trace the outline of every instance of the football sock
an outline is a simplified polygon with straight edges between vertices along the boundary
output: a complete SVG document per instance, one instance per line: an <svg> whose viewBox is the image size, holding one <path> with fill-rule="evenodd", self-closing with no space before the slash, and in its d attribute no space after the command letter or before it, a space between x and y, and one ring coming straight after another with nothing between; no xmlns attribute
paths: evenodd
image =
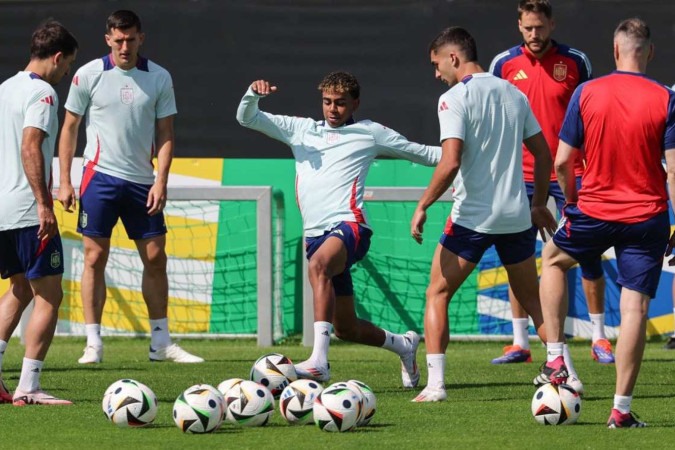
<svg viewBox="0 0 675 450"><path fill-rule="evenodd" d="M38 390L40 386L40 377L43 365L43 361L26 358L24 357L22 367L21 374L18 386L18 390L29 393Z"/></svg>
<svg viewBox="0 0 675 450"><path fill-rule="evenodd" d="M87 346L90 346L99 348L103 345L100 333L101 329L101 324L85 324L85 328L87 339Z"/></svg>
<svg viewBox="0 0 675 450"><path fill-rule="evenodd" d="M563 349L564 343L559 343L550 342L546 344L547 352L547 362L551 362L555 360L559 356L563 356Z"/></svg>
<svg viewBox="0 0 675 450"><path fill-rule="evenodd" d="M569 351L569 346L565 343L563 347L563 355L566 367L567 367L568 375L573 376L578 378L576 371L574 367L571 355Z"/></svg>
<svg viewBox="0 0 675 450"><path fill-rule="evenodd" d="M328 361L328 353L330 342L330 337L333 330L333 326L330 322L318 321L314 323L314 344L312 353L309 359L316 364L322 366L327 365Z"/></svg>
<svg viewBox="0 0 675 450"><path fill-rule="evenodd" d="M604 327L605 327L605 313L595 314L589 314L592 326L592 341L594 342L600 339L606 339Z"/></svg>
<svg viewBox="0 0 675 450"><path fill-rule="evenodd" d="M8 344L6 341L0 340L0 376L2 373L2 362L4 354Z"/></svg>
<svg viewBox="0 0 675 450"><path fill-rule="evenodd" d="M410 346L407 340L401 335L392 333L386 330L383 330L385 334L385 340L382 346L385 349L389 350L398 354L399 355L403 355L410 351Z"/></svg>
<svg viewBox="0 0 675 450"><path fill-rule="evenodd" d="M513 344L521 347L521 348L526 350L530 348L529 339L529 331L528 333L529 319L527 318L512 318L513 332Z"/></svg>
<svg viewBox="0 0 675 450"><path fill-rule="evenodd" d="M168 325L168 318L163 318L161 319L150 319L151 337L151 346L153 349L162 348L168 347L172 342L169 334Z"/></svg>
<svg viewBox="0 0 675 450"><path fill-rule="evenodd" d="M626 396L614 395L614 404L613 408L619 410L622 414L626 414L630 412L632 400L632 396Z"/></svg>
<svg viewBox="0 0 675 450"><path fill-rule="evenodd" d="M428 373L428 381L427 386L433 389L445 389L444 379L445 367L445 354L427 354L426 357Z"/></svg>

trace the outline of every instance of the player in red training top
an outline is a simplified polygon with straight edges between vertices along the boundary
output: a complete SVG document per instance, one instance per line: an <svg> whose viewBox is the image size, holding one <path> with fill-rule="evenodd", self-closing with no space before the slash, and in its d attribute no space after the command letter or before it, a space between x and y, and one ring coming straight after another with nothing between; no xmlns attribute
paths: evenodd
<svg viewBox="0 0 675 450"><path fill-rule="evenodd" d="M519 19L518 24L524 42L496 56L491 64L490 72L512 83L527 96L554 158L558 143L558 136L568 103L576 87L591 78L591 66L586 54L550 39L555 25L549 0L521 0L518 7ZM614 358L611 345L605 334L604 294L605 284L600 257L589 265L582 268L582 282L592 326L592 357L602 363L614 363ZM509 298L511 306L514 337L513 344L505 347L503 355L492 360L492 364L531 362L528 329L528 316L509 289ZM534 179L532 155L523 150L523 168L528 196L532 196ZM553 170L548 195L554 198L559 213L564 205L564 196L557 182L556 174ZM575 161L574 172L579 185L584 168L582 155L578 155ZM536 230L532 230L532 239L536 239ZM567 369L575 372L571 366Z"/></svg>
<svg viewBox="0 0 675 450"><path fill-rule="evenodd" d="M614 56L617 70L607 76L583 84L574 91L561 131L555 166L559 181L567 201L559 228L543 250L540 293L547 338L547 362L535 382L565 383L568 374L563 358L564 322L567 311L565 274L572 265L592 261L609 248L614 247L617 257L618 279L620 287L621 332L616 347L616 387L613 407L608 422L609 428L636 427L646 426L631 411L632 392L640 369L645 343L647 312L650 300L655 296L660 277L664 254L671 254L675 241L675 233L669 238L668 198L675 201L675 92L643 75L653 52L649 27L642 19L633 18L621 22L614 33ZM575 157L583 147L587 164L579 191L573 178ZM661 163L665 153L667 176Z"/></svg>

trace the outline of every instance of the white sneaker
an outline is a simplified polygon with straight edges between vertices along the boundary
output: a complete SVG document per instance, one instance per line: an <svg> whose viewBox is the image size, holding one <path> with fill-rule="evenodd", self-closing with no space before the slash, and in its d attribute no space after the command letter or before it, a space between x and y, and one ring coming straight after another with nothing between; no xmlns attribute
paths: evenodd
<svg viewBox="0 0 675 450"><path fill-rule="evenodd" d="M307 379L316 381L321 382L326 382L330 380L330 363L325 366L318 366L312 361L308 360L294 365L298 378L303 379Z"/></svg>
<svg viewBox="0 0 675 450"><path fill-rule="evenodd" d="M17 389L14 394L13 399L13 406L40 405L72 405L72 402L67 400L57 398L40 389L31 393L23 392Z"/></svg>
<svg viewBox="0 0 675 450"><path fill-rule="evenodd" d="M411 402L436 402L445 401L447 398L447 391L443 388L439 388L435 389L427 386L424 390L419 393Z"/></svg>
<svg viewBox="0 0 675 450"><path fill-rule="evenodd" d="M103 351L103 347L88 346L85 347L83 356L78 359L78 363L83 364L93 364L102 362Z"/></svg>
<svg viewBox="0 0 675 450"><path fill-rule="evenodd" d="M404 388L413 388L417 386L420 378L420 372L416 360L416 354L420 341L420 337L415 331L408 331L403 336L411 345L411 349L405 356L401 356L401 370L402 384Z"/></svg>
<svg viewBox="0 0 675 450"><path fill-rule="evenodd" d="M198 356L189 353L176 344L174 343L166 347L154 349L151 346L149 350L149 359L154 362L165 361L172 361L178 363L200 363L204 362L204 359Z"/></svg>
<svg viewBox="0 0 675 450"><path fill-rule="evenodd" d="M11 403L13 402L13 398L12 394L7 387L1 377L0 380L0 403Z"/></svg>
<svg viewBox="0 0 675 450"><path fill-rule="evenodd" d="M568 378L565 384L569 385L572 389L574 389L581 396L584 392L584 387L582 383L576 374L571 374Z"/></svg>

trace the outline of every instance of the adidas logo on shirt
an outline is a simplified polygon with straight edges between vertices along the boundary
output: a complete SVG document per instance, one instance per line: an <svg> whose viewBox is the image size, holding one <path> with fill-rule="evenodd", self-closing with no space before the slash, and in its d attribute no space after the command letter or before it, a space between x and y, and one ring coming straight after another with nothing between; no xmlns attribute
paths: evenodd
<svg viewBox="0 0 675 450"><path fill-rule="evenodd" d="M53 96L48 96L40 100L41 102L46 103L52 106L54 105L54 100Z"/></svg>
<svg viewBox="0 0 675 450"><path fill-rule="evenodd" d="M515 81L524 80L528 78L527 74L522 69L518 71L518 73L514 76L513 80Z"/></svg>

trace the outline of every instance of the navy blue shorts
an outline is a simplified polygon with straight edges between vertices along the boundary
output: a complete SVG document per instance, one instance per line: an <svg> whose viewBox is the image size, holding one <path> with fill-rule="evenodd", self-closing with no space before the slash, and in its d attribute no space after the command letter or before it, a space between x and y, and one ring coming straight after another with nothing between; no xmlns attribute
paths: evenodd
<svg viewBox="0 0 675 450"><path fill-rule="evenodd" d="M333 285L336 296L349 296L353 295L353 284L350 269L352 265L364 258L368 251L370 246L372 231L365 227L354 222L342 222L331 230L326 232L321 236L305 238L305 243L307 259L309 260L325 241L328 237L338 237L343 243L347 251L347 259L345 270L332 278Z"/></svg>
<svg viewBox="0 0 675 450"><path fill-rule="evenodd" d="M145 239L166 234L167 230L162 212L152 216L148 215L147 199L151 185L145 185L131 182L86 168L85 167L80 192L80 210L77 231L88 237L110 238L117 222L120 217L130 240Z"/></svg>
<svg viewBox="0 0 675 450"><path fill-rule="evenodd" d="M38 225L19 229L0 231L0 275L2 279L6 279L14 275L23 273L28 280L54 275L64 274L63 249L61 239L58 233L50 240L42 241L37 238Z"/></svg>
<svg viewBox="0 0 675 450"><path fill-rule="evenodd" d="M585 263L580 265L582 277L589 280L594 280L603 276L602 259L600 255L596 260ZM557 181L551 181L549 187L548 196L554 198L559 217L562 217L563 208L566 202L565 197ZM526 182L526 189L530 205L531 205L534 192L534 183ZM581 187L581 177L575 177L577 192ZM538 231L537 227L533 227L533 239L536 239Z"/></svg>
<svg viewBox="0 0 675 450"><path fill-rule="evenodd" d="M580 211L576 204L567 204L564 209L564 216L553 238L554 243L582 265L596 259L609 248L614 247L616 255L618 274L617 283L621 286L655 297L662 269L662 264L670 233L669 217L667 212L663 212L643 222L632 224L602 221L591 217Z"/></svg>
<svg viewBox="0 0 675 450"><path fill-rule="evenodd" d="M535 254L536 242L531 238L532 234L530 229L515 233L501 234L487 234L477 232L453 223L449 218L445 230L440 239L440 244L450 251L468 261L478 264L485 251L493 245L503 265L517 264L527 259Z"/></svg>

